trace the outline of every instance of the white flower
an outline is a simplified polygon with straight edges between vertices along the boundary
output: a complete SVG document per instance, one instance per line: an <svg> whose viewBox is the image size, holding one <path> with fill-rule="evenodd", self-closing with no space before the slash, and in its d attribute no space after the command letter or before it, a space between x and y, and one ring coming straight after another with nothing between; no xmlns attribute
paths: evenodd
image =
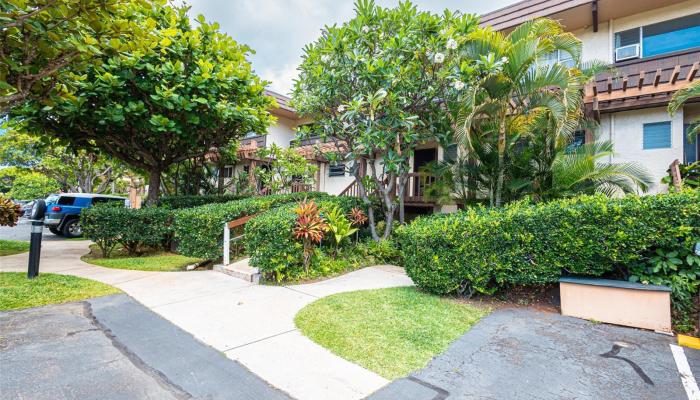
<svg viewBox="0 0 700 400"><path fill-rule="evenodd" d="M458 80L457 80L453 82L453 87L457 90L461 90L463 89L465 85L462 81Z"/></svg>
<svg viewBox="0 0 700 400"><path fill-rule="evenodd" d="M321 61L325 63L329 62L330 60L330 56L328 55L324 55L321 57Z"/></svg>
<svg viewBox="0 0 700 400"><path fill-rule="evenodd" d="M455 50L458 46L457 41L453 39L449 39L446 44L447 49Z"/></svg>
<svg viewBox="0 0 700 400"><path fill-rule="evenodd" d="M443 30L442 28L439 32L441 36L442 35L444 36L447 32L447 30L443 28Z"/></svg>
<svg viewBox="0 0 700 400"><path fill-rule="evenodd" d="M434 57L434 61L437 63L441 63L444 61L445 57L446 56L442 53L436 53Z"/></svg>
<svg viewBox="0 0 700 400"><path fill-rule="evenodd" d="M337 111L340 113L344 112L346 109L345 105L342 105L342 104L337 107Z"/></svg>
<svg viewBox="0 0 700 400"><path fill-rule="evenodd" d="M370 29L368 26L363 26L362 28L362 32L366 34L367 33L369 33Z"/></svg>
<svg viewBox="0 0 700 400"><path fill-rule="evenodd" d="M500 61L502 62L500 63L507 63L509 61L508 57L504 57L506 56L502 57Z"/></svg>

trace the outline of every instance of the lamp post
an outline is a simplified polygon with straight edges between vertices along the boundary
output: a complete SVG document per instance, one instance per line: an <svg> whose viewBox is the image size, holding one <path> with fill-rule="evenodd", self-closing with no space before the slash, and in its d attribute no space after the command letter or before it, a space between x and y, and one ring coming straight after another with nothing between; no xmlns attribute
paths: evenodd
<svg viewBox="0 0 700 400"><path fill-rule="evenodd" d="M35 201L30 214L31 225L30 246L28 268L28 278L32 279L39 275L39 267L42 236L44 224L44 218L46 210L46 204L44 200L40 199Z"/></svg>

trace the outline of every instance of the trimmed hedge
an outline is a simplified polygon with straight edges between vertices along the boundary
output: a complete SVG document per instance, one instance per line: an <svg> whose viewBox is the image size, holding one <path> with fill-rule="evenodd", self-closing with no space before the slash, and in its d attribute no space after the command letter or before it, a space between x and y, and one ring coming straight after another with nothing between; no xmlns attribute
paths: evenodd
<svg viewBox="0 0 700 400"><path fill-rule="evenodd" d="M243 195L223 194L225 195L192 195L170 196L162 196L158 202L158 206L173 209L178 209L196 207L210 204L225 203L245 198L251 196Z"/></svg>
<svg viewBox="0 0 700 400"><path fill-rule="evenodd" d="M446 294L472 289L477 292L490 293L507 285L535 285L555 282L564 274L600 276L634 264L657 248L674 248L692 243L700 237L700 191L687 191L680 193L641 197L631 196L620 199L612 199L601 196L589 196L534 205L516 203L501 209L472 209L452 214L421 218L397 230L396 239L402 254L402 260L408 274L418 286L433 293Z"/></svg>
<svg viewBox="0 0 700 400"><path fill-rule="evenodd" d="M155 248L168 248L173 234L173 212L167 209L150 207L134 209L108 205L101 205L85 209L81 213L81 225L84 235L96 243L103 252L103 256L107 257L115 245L119 243L131 254L137 253L139 249L144 246Z"/></svg>
<svg viewBox="0 0 700 400"><path fill-rule="evenodd" d="M175 212L175 235L178 242L178 250L181 254L192 257L208 259L217 259L221 257L223 249L223 224L230 221L246 216L257 214L283 204L300 201L307 197L319 199L330 197L329 194L313 192L298 193L247 198L226 203L216 204L210 204L198 207L180 209Z"/></svg>
<svg viewBox="0 0 700 400"><path fill-rule="evenodd" d="M259 268L260 272L268 276L275 275L278 281L290 277L294 278L303 272L303 247L301 241L295 240L292 233L297 217L293 211L297 206L296 202L272 210L250 220L245 227L245 239L246 250L250 257L250 265ZM343 196L328 196L324 198L316 198L321 213L336 205L346 212L350 211L353 207L359 207L361 202L358 198ZM322 246L332 246L330 237L323 240Z"/></svg>

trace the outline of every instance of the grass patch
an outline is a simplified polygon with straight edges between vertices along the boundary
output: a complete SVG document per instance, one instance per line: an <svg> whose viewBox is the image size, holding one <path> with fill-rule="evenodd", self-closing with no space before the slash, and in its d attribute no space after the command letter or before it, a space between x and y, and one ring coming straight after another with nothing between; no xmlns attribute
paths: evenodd
<svg viewBox="0 0 700 400"><path fill-rule="evenodd" d="M424 367L431 358L445 350L449 344L459 337L490 311L421 292L414 288L391 288L343 293L321 299L303 308L295 318L295 323L302 333L339 356L373 371L390 380L402 377L413 371Z"/></svg>
<svg viewBox="0 0 700 400"><path fill-rule="evenodd" d="M56 304L82 300L89 298L119 293L119 290L111 286L91 280L72 276L44 273L33 279L27 279L26 273L2 272L0 276L0 310L11 310L41 306L51 304Z"/></svg>
<svg viewBox="0 0 700 400"><path fill-rule="evenodd" d="M96 265L109 268L133 270L154 271L184 271L186 266L203 261L200 259L188 257L173 253L162 251L153 251L147 252L140 256L129 256L124 249L119 246L114 249L109 258L103 258L97 244L90 245L91 252L81 258L85 262Z"/></svg>
<svg viewBox="0 0 700 400"><path fill-rule="evenodd" d="M29 242L13 240L0 240L0 256L4 256L22 253L29 251Z"/></svg>

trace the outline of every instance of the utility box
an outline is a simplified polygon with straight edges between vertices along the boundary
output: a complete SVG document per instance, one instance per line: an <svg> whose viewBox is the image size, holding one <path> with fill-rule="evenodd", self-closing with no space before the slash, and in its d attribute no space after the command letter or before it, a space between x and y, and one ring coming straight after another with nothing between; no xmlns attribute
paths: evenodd
<svg viewBox="0 0 700 400"><path fill-rule="evenodd" d="M668 286L648 285L626 281L590 278L564 277L559 280L560 284L561 310L562 315L626 326L647 329L662 333L671 334L671 290Z"/></svg>

